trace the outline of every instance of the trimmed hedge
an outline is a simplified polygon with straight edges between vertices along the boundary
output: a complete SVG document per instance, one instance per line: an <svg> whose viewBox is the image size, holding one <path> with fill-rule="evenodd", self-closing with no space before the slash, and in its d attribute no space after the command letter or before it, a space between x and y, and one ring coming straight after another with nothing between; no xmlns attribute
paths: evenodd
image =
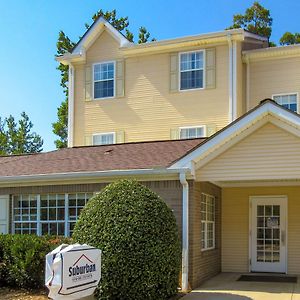
<svg viewBox="0 0 300 300"><path fill-rule="evenodd" d="M122 180L109 185L90 200L82 211L73 233L73 239L80 243L86 243L102 250L102 263L100 287L97 295L98 299L142 299L167 299L177 292L181 255L181 249L176 221L173 212L159 196L144 186L134 181Z"/></svg>
<svg viewBox="0 0 300 300"><path fill-rule="evenodd" d="M33 235L0 235L0 286L5 286L18 287L30 289L44 287L45 259L46 254L58 246L63 243L70 243L70 239L46 236L41 237Z"/></svg>

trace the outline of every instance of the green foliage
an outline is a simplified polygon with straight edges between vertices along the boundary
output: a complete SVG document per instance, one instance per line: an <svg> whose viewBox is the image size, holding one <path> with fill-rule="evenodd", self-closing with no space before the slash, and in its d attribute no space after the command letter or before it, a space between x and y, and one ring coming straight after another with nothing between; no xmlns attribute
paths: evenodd
<svg viewBox="0 0 300 300"><path fill-rule="evenodd" d="M251 7L246 9L245 14L237 14L233 16L233 25L227 29L242 28L253 33L270 38L272 31L272 24L273 20L270 15L270 11L262 6L259 2L255 1Z"/></svg>
<svg viewBox="0 0 300 300"><path fill-rule="evenodd" d="M154 299L166 299L177 292L180 265L181 251L176 220L171 210L160 197L144 186L134 181L122 180L111 184L90 200L82 211L73 233L73 239L80 243L86 243L102 250L102 276L98 295L98 299L133 299L137 300Z"/></svg>
<svg viewBox="0 0 300 300"><path fill-rule="evenodd" d="M45 255L62 243L67 243L71 240L65 238L53 237L41 237L33 235L0 235L0 285L25 288L29 289L42 287L44 285Z"/></svg>
<svg viewBox="0 0 300 300"><path fill-rule="evenodd" d="M144 27L140 27L139 30L139 37L138 44L147 43L149 40L150 36L150 32ZM153 37L151 41L155 41L155 37L154 39Z"/></svg>
<svg viewBox="0 0 300 300"><path fill-rule="evenodd" d="M57 149L66 148L67 146L67 139L68 127L67 129L68 121L68 99L66 98L57 109L57 114L58 120L52 124L53 130L54 133L59 136L59 137L60 138L55 140L55 144Z"/></svg>
<svg viewBox="0 0 300 300"><path fill-rule="evenodd" d="M69 67L60 63L57 68L61 74L61 85L66 96L65 100L61 104L57 111L57 121L52 124L53 133L59 137L55 142L56 148L63 148L67 147L68 107L68 73ZM117 13L115 9L111 11L107 11L105 12L101 9L92 16L92 20L95 22L99 17L103 17L105 19L115 28L125 36L129 41L134 42L134 36L132 32L128 29L129 25L128 17L117 17ZM66 34L60 30L57 43L57 56L62 55L66 53L71 52L76 43L72 42ZM139 31L139 38L138 43L145 43L149 41L150 34L145 27L141 27ZM89 29L90 25L89 24L85 24L86 29ZM152 42L156 39L152 38ZM0 140L1 142L1 135Z"/></svg>
<svg viewBox="0 0 300 300"><path fill-rule="evenodd" d="M41 152L42 150L43 141L40 135L32 131L33 125L28 116L25 112L21 112L21 117L17 123L12 115L2 121L0 118L0 155L20 154L27 153L34 153Z"/></svg>
<svg viewBox="0 0 300 300"><path fill-rule="evenodd" d="M281 38L280 39L280 45L286 45L299 44L300 42L300 33L294 33L294 34L290 32L285 32Z"/></svg>

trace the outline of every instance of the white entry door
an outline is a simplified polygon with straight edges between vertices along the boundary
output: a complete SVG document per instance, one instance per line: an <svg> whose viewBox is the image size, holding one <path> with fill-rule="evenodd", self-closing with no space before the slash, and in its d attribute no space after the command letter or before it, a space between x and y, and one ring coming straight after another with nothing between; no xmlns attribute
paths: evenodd
<svg viewBox="0 0 300 300"><path fill-rule="evenodd" d="M251 255L251 271L256 272L272 272L287 273L287 243L286 239L287 235L286 227L287 219L287 196L269 197L261 196L263 197L250 197L251 221L250 231Z"/></svg>

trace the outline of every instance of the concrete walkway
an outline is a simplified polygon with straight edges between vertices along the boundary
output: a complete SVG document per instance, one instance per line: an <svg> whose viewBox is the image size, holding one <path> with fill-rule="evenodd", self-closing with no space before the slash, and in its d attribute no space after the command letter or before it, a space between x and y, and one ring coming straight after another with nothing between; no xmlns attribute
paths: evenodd
<svg viewBox="0 0 300 300"><path fill-rule="evenodd" d="M298 276L298 283L293 283L247 282L237 281L240 275L241 274L221 273L187 295L182 298L182 300L254 300L300 300L300 279Z"/></svg>

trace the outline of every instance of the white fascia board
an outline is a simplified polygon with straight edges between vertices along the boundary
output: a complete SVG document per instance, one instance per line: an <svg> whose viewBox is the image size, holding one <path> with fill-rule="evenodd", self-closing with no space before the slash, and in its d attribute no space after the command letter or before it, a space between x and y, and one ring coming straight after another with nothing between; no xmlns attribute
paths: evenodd
<svg viewBox="0 0 300 300"><path fill-rule="evenodd" d="M225 143L241 133L243 131L266 116L270 115L275 117L283 121L288 123L299 130L300 128L300 117L282 108L277 105L270 102L266 102L266 103L262 105L223 131L216 135L193 151L169 167L169 169L179 169L181 168L190 167L192 162L199 160L202 156Z"/></svg>
<svg viewBox="0 0 300 300"><path fill-rule="evenodd" d="M101 16L92 27L90 30L82 39L76 46L73 50L72 55L75 54L80 54L83 48L87 50L88 46L93 39L98 36L98 34L102 32L105 26L111 35L117 40L121 48L122 47L127 46L132 43L130 42L117 30L108 22L103 18Z"/></svg>
<svg viewBox="0 0 300 300"><path fill-rule="evenodd" d="M126 176L136 176L159 175L173 175L185 172L190 175L190 170L185 168L177 169L160 168L156 169L143 169L121 170L98 171L90 172L75 172L63 173L41 174L31 175L9 176L0 176L0 185L7 183L26 182L43 182L47 181L60 180L62 181L67 180L100 178L104 178Z"/></svg>

